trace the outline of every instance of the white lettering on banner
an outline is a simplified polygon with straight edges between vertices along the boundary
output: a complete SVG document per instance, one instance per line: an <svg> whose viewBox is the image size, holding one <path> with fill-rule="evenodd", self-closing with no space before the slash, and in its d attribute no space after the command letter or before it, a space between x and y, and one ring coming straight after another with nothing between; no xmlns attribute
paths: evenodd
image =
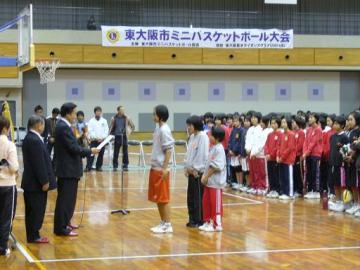
<svg viewBox="0 0 360 270"><path fill-rule="evenodd" d="M270 29L263 30L259 29L219 29L197 28L152 27L109 26L102 26L102 45L106 47L171 47L194 48L250 48L289 49L293 48L294 35L292 29L288 30Z"/></svg>

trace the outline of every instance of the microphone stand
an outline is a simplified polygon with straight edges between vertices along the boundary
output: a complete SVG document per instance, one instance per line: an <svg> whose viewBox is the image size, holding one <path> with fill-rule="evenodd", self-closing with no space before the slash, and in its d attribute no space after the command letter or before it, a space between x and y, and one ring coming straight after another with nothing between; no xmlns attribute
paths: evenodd
<svg viewBox="0 0 360 270"><path fill-rule="evenodd" d="M122 152L122 156L121 169L122 167L121 174L121 207L120 209L111 211L111 214L115 214L120 213L124 215L126 215L130 213L130 211L125 209L124 206L124 162L123 164L124 156L124 150L123 152L124 146L124 138L123 140L124 133L121 133L121 142Z"/></svg>

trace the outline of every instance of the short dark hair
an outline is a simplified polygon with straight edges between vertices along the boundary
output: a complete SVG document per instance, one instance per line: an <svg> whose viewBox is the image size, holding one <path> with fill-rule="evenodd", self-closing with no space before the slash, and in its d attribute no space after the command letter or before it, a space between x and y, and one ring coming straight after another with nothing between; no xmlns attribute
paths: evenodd
<svg viewBox="0 0 360 270"><path fill-rule="evenodd" d="M209 112L207 112L204 114L204 118L209 118L213 119L214 117L213 113Z"/></svg>
<svg viewBox="0 0 360 270"><path fill-rule="evenodd" d="M306 124L306 122L304 118L304 117L297 115L296 115L293 120L294 120L296 124L297 124L299 128L305 128Z"/></svg>
<svg viewBox="0 0 360 270"><path fill-rule="evenodd" d="M225 118L230 119L228 118L233 119L234 115L230 113L225 116L227 117Z"/></svg>
<svg viewBox="0 0 360 270"><path fill-rule="evenodd" d="M117 111L118 111L122 108L125 107L121 105L117 107Z"/></svg>
<svg viewBox="0 0 360 270"><path fill-rule="evenodd" d="M259 112L253 112L251 116L252 117L253 117L257 118L258 122L259 124L262 118L262 114Z"/></svg>
<svg viewBox="0 0 360 270"><path fill-rule="evenodd" d="M334 120L334 124L335 122L339 124L341 128L344 128L346 124L346 118L344 116L340 115L338 116L336 116Z"/></svg>
<svg viewBox="0 0 360 270"><path fill-rule="evenodd" d="M100 106L96 106L94 109L94 113L96 113L98 111L102 112L102 108Z"/></svg>
<svg viewBox="0 0 360 270"><path fill-rule="evenodd" d="M281 126L281 119L278 117L274 117L270 120L272 121L276 121L275 122L278 126L279 129Z"/></svg>
<svg viewBox="0 0 360 270"><path fill-rule="evenodd" d="M284 119L286 122L289 129L292 130L292 119L290 115L286 115L282 117L282 121Z"/></svg>
<svg viewBox="0 0 360 270"><path fill-rule="evenodd" d="M223 120L223 116L226 114L217 114L216 116L215 114L214 120L218 120L222 121Z"/></svg>
<svg viewBox="0 0 360 270"><path fill-rule="evenodd" d="M10 121L6 118L5 117L0 115L0 132L2 132L4 128L9 129L10 127Z"/></svg>
<svg viewBox="0 0 360 270"><path fill-rule="evenodd" d="M315 118L317 123L318 123L320 119L320 115L318 113L312 112L310 114L309 112L309 117L312 116Z"/></svg>
<svg viewBox="0 0 360 270"><path fill-rule="evenodd" d="M60 114L60 112L59 108L55 107L57 108L53 108L52 113L53 114Z"/></svg>
<svg viewBox="0 0 360 270"><path fill-rule="evenodd" d="M193 125L194 129L197 131L203 131L204 127L203 129L203 123L200 116L194 115L189 118L189 120L191 125Z"/></svg>
<svg viewBox="0 0 360 270"><path fill-rule="evenodd" d="M34 111L35 113L40 110L43 110L43 107L41 105L37 105L36 107L35 105Z"/></svg>
<svg viewBox="0 0 360 270"><path fill-rule="evenodd" d="M268 116L266 115L261 118L261 122L262 122L266 125L264 126L268 126L271 118Z"/></svg>
<svg viewBox="0 0 360 270"><path fill-rule="evenodd" d="M69 103L65 103L61 106L60 111L61 116L64 117L67 115L72 113L77 106L77 105L71 102L67 102Z"/></svg>
<svg viewBox="0 0 360 270"><path fill-rule="evenodd" d="M36 115L32 115L28 120L28 129L32 129L33 128L38 124L40 123L45 124L44 118L40 116Z"/></svg>
<svg viewBox="0 0 360 270"><path fill-rule="evenodd" d="M225 132L223 128L219 127L212 127L211 134L218 142L222 142L224 140L225 136Z"/></svg>
<svg viewBox="0 0 360 270"><path fill-rule="evenodd" d="M334 114L330 114L326 116L328 117L326 118L330 118L332 121L333 123L335 121L336 115Z"/></svg>
<svg viewBox="0 0 360 270"><path fill-rule="evenodd" d="M160 121L166 122L168 120L169 116L169 112L167 106L163 105L157 105L154 110L157 117L158 117Z"/></svg>
<svg viewBox="0 0 360 270"><path fill-rule="evenodd" d="M84 112L82 111L78 111L77 113L77 117L81 115L81 116L85 117Z"/></svg>

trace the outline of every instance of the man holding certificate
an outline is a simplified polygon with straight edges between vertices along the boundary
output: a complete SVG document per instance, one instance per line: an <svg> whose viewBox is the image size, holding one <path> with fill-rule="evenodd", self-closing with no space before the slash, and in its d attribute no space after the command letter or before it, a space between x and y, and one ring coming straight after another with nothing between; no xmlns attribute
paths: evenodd
<svg viewBox="0 0 360 270"><path fill-rule="evenodd" d="M77 236L78 234L73 231L77 226L70 223L72 217L74 213L77 195L78 183L83 174L82 162L82 158L93 154L97 154L101 151L96 148L84 148L79 145L72 129L72 123L74 123L76 119L76 105L73 103L65 103L61 108L61 117L57 124L55 131L55 153L56 159L55 163L56 167L56 175L58 179L58 193L55 210L54 221L54 234L61 236Z"/></svg>

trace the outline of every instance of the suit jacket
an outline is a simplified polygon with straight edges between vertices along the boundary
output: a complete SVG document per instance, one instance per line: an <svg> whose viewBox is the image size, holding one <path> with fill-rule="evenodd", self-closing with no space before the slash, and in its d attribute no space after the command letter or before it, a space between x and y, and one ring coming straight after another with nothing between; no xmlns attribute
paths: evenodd
<svg viewBox="0 0 360 270"><path fill-rule="evenodd" d="M46 146L42 140L33 132L29 131L25 137L22 146L24 169L21 186L25 191L33 192L42 191L42 186L49 182L49 190L55 189L57 185L50 157Z"/></svg>
<svg viewBox="0 0 360 270"><path fill-rule="evenodd" d="M55 148L56 176L59 178L80 178L83 174L82 158L91 155L91 150L80 146L71 128L62 120L58 120L55 130Z"/></svg>

